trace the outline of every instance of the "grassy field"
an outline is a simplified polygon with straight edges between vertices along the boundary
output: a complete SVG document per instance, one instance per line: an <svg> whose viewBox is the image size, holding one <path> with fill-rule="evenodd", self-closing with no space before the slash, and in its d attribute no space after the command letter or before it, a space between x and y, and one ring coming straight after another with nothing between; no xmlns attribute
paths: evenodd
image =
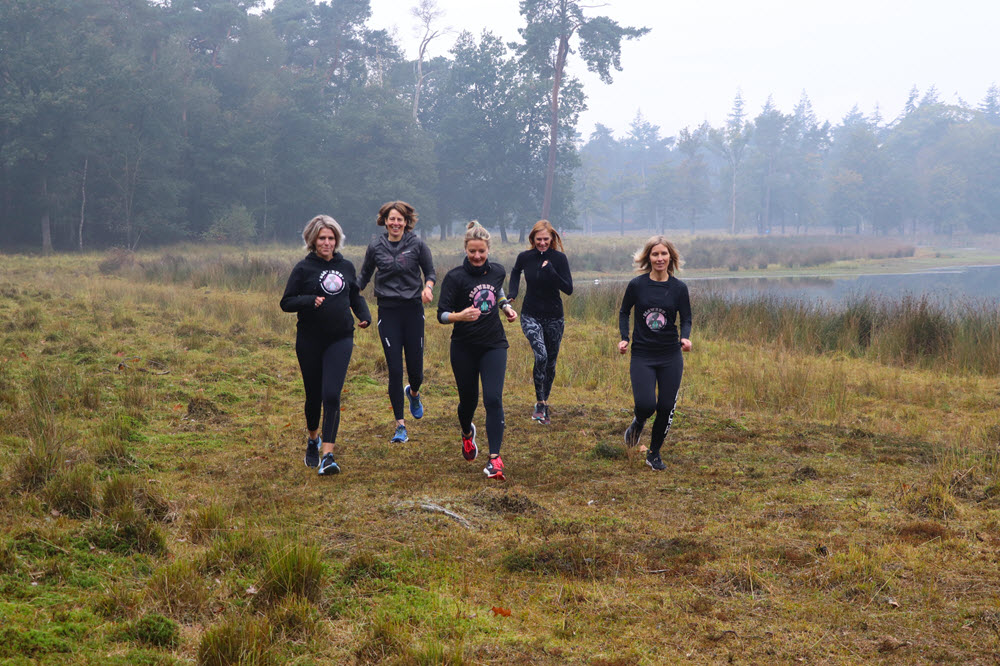
<svg viewBox="0 0 1000 666"><path fill-rule="evenodd" d="M786 335L750 337L747 327L726 326L719 310L699 329L699 302L678 410L664 453L668 471L656 474L620 442L631 415L627 359L616 354L616 316L596 289L572 298L549 428L532 424L531 354L517 326L507 326L511 346L505 395L507 483L493 483L461 457L446 328L428 320L424 419L408 420L411 442L394 446L384 360L373 331L359 331L345 393L338 456L344 474L322 479L304 465L303 392L293 349L295 319L276 306L288 269L302 251L177 248L143 255L8 256L0 269L0 664L371 664L586 664L597 666L678 663L996 663L1000 645L1000 388L996 374L973 365L933 360L943 347L890 358L856 349L796 342ZM787 332L799 328L794 312L774 325Z"/></svg>

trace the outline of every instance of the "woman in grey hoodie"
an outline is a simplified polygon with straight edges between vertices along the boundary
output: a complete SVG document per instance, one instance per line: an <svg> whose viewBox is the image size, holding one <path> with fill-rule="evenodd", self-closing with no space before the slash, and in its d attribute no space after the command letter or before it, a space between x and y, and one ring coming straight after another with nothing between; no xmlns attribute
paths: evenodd
<svg viewBox="0 0 1000 666"><path fill-rule="evenodd" d="M403 396L408 397L410 414L417 420L424 415L420 393L423 377L424 305L431 301L436 280L431 253L426 245L412 230L418 219L417 213L411 205L402 201L392 201L381 205L376 223L386 228L386 233L378 236L368 245L359 278L359 287L363 290L374 275L374 290L378 306L378 329L387 365L389 377L388 391L396 423L392 442L401 443L409 440L403 416ZM408 383L404 388L402 381L404 353Z"/></svg>

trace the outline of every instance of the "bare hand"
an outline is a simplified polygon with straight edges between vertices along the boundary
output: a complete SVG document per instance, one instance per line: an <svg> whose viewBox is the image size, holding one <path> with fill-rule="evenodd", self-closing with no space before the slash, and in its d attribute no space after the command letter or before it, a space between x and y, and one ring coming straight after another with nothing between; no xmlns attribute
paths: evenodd
<svg viewBox="0 0 1000 666"><path fill-rule="evenodd" d="M321 296L317 296L314 302L314 306L315 308L319 308L325 300L325 297Z"/></svg>
<svg viewBox="0 0 1000 666"><path fill-rule="evenodd" d="M421 300L423 304L430 303L433 297L432 287L425 286L421 294Z"/></svg>
<svg viewBox="0 0 1000 666"><path fill-rule="evenodd" d="M469 322L474 322L480 317L481 313L479 309L472 306L470 306L456 314L455 318L460 321Z"/></svg>
<svg viewBox="0 0 1000 666"><path fill-rule="evenodd" d="M681 345L681 350L684 352L689 352L692 348L692 344L690 340L682 338L680 341Z"/></svg>
<svg viewBox="0 0 1000 666"><path fill-rule="evenodd" d="M360 321L358 325L360 329L364 329L366 328L370 325L370 321Z"/></svg>
<svg viewBox="0 0 1000 666"><path fill-rule="evenodd" d="M508 322L513 322L517 319L518 315L514 309L508 305L503 309L503 310Z"/></svg>
<svg viewBox="0 0 1000 666"><path fill-rule="evenodd" d="M549 261L547 260L543 261L543 262L541 266L542 268L546 267L549 263Z"/></svg>
<svg viewBox="0 0 1000 666"><path fill-rule="evenodd" d="M618 343L618 350L620 354L625 354L627 351L629 343L627 340L623 340Z"/></svg>

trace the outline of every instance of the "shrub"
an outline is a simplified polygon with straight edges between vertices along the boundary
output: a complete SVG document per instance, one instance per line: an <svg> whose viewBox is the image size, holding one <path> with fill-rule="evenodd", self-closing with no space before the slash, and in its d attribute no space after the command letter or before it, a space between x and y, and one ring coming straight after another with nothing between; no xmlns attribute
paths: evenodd
<svg viewBox="0 0 1000 666"><path fill-rule="evenodd" d="M154 606L169 616L181 620L193 620L202 615L208 595L207 583L200 575L194 562L189 560L178 560L154 572L147 584L147 597Z"/></svg>
<svg viewBox="0 0 1000 666"><path fill-rule="evenodd" d="M116 273L135 264L135 257L134 252L126 248L116 247L109 249L106 253L104 259L98 264L98 268L101 273L105 275Z"/></svg>
<svg viewBox="0 0 1000 666"><path fill-rule="evenodd" d="M44 492L45 498L51 507L68 516L83 518L90 517L92 509L97 505L95 484L93 479L94 473L93 467L89 465L82 465L66 469L59 469L47 483Z"/></svg>
<svg viewBox="0 0 1000 666"><path fill-rule="evenodd" d="M97 547L123 554L136 553L144 553L154 555L160 555L166 552L166 542L162 533L156 525L150 521L148 516L133 505L124 505L116 508L99 525L92 528L87 536Z"/></svg>
<svg viewBox="0 0 1000 666"><path fill-rule="evenodd" d="M245 206L236 203L215 220L205 234L205 240L243 245L256 238L256 223L252 214Z"/></svg>
<svg viewBox="0 0 1000 666"><path fill-rule="evenodd" d="M151 613L131 623L124 632L126 636L140 643L157 647L174 648L179 644L179 628L176 622L159 614Z"/></svg>
<svg viewBox="0 0 1000 666"><path fill-rule="evenodd" d="M275 662L271 650L274 632L269 622L264 618L227 619L209 628L203 634L198 648L197 657L198 666L269 666Z"/></svg>
<svg viewBox="0 0 1000 666"><path fill-rule="evenodd" d="M298 595L311 601L317 601L320 596L323 568L319 549L313 546L278 544L268 554L259 593L256 598L259 602L271 604L291 595Z"/></svg>

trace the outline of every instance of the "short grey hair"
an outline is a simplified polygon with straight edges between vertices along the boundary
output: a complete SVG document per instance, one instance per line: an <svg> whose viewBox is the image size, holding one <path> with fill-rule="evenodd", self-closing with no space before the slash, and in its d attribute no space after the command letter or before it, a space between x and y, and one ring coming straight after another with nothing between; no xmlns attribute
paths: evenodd
<svg viewBox="0 0 1000 666"><path fill-rule="evenodd" d="M316 241L322 229L330 229L334 233L336 241L335 251L339 251L345 241L345 236L341 227L333 217L326 215L317 215L308 222L302 234L305 245L309 250L315 252L316 248Z"/></svg>

